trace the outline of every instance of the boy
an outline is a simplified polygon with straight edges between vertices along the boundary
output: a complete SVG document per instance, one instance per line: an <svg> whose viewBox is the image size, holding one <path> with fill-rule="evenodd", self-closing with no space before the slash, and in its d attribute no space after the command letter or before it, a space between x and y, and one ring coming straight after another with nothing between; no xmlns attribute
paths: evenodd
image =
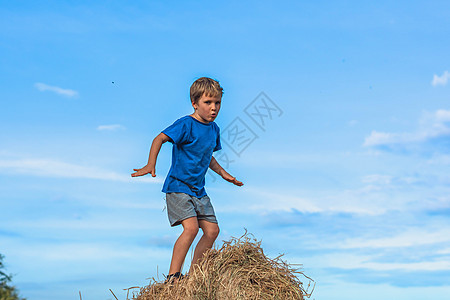
<svg viewBox="0 0 450 300"><path fill-rule="evenodd" d="M155 167L158 154L163 143L168 141L173 144L172 157L172 164L163 186L162 190L166 195L167 212L171 226L183 225L183 231L175 243L167 281L176 280L182 276L180 271L188 251L200 228L202 229L203 235L196 246L191 266L191 270L206 250L211 248L219 233L219 228L211 202L205 191L205 175L209 167L224 179L238 186L244 185L224 170L211 154L221 149L219 128L214 121L218 114L220 109L223 90L218 82L210 78L203 77L196 80L190 88L190 97L194 112L190 115L182 117L160 133L153 141L151 147L147 165L140 169L134 169L133 177L149 174L155 177Z"/></svg>

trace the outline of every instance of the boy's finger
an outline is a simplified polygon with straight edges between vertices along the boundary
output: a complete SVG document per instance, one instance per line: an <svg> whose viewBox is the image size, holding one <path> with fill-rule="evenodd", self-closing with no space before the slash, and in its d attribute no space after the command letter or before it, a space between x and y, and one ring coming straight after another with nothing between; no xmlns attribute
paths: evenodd
<svg viewBox="0 0 450 300"><path fill-rule="evenodd" d="M144 172L140 169L136 169L135 171L137 172L133 173L132 172L132 176L141 176Z"/></svg>
<svg viewBox="0 0 450 300"><path fill-rule="evenodd" d="M239 186L242 186L243 184L243 183L237 180L235 180L235 184Z"/></svg>

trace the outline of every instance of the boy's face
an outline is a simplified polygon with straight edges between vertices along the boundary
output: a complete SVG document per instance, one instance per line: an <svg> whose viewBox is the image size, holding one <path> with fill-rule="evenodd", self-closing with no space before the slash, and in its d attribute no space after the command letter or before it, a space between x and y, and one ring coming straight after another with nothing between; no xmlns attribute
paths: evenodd
<svg viewBox="0 0 450 300"><path fill-rule="evenodd" d="M202 123L208 123L214 121L218 114L220 109L221 103L221 97L215 97L207 96L206 97L204 93L200 99L199 99L197 103L192 102L193 108L194 106L195 112L191 115Z"/></svg>

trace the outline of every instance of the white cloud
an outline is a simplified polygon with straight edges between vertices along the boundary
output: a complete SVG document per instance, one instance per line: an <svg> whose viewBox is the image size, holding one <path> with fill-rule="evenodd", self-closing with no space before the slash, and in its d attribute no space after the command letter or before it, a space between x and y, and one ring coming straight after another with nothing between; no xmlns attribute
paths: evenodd
<svg viewBox="0 0 450 300"><path fill-rule="evenodd" d="M322 254L314 259L310 259L310 264L314 264L315 268L337 268L346 270L359 269L365 269L375 271L442 271L446 271L450 269L450 261L446 260L434 261L426 261L402 263L390 262L374 262L375 256L369 256L349 254L334 254L324 255Z"/></svg>
<svg viewBox="0 0 450 300"><path fill-rule="evenodd" d="M427 160L428 165L429 164L440 165L450 165L450 155L436 155L431 158L432 159Z"/></svg>
<svg viewBox="0 0 450 300"><path fill-rule="evenodd" d="M416 132L408 133L409 132L399 133L393 133L372 131L370 135L366 137L363 146L369 147L378 146L424 142L430 139L450 135L450 128L447 123L450 122L450 110L439 109L433 113L424 113L419 123L421 127Z"/></svg>
<svg viewBox="0 0 450 300"><path fill-rule="evenodd" d="M360 122L357 120L350 120L348 123L349 126L354 126L358 124Z"/></svg>
<svg viewBox="0 0 450 300"><path fill-rule="evenodd" d="M447 71L443 71L445 72L441 75L443 76L439 76L435 74L431 83L434 86L442 85L446 85L448 81L450 78L450 73Z"/></svg>
<svg viewBox="0 0 450 300"><path fill-rule="evenodd" d="M246 204L239 203L240 206L245 205L245 209L264 213L277 212L288 212L295 210L304 213L347 213L373 216L382 214L391 209L396 209L403 208L405 204L401 200L392 198L386 199L383 187L375 184L370 184L361 188L350 190L344 190L337 192L322 192L315 196L302 196L302 192L292 190L289 192L258 187L256 188L247 186L243 193L248 194Z"/></svg>
<svg viewBox="0 0 450 300"><path fill-rule="evenodd" d="M4 226L12 231L15 230L19 230L25 232L33 228L40 231L46 231L51 230L55 236L56 235L63 231L65 235L68 232L75 231L79 232L83 230L86 231L114 231L118 235L120 231L137 231L150 229L148 228L153 226L149 223L139 222L131 222L128 216L125 216L125 210L122 214L122 219L118 218L118 215L110 213L106 217L99 212L97 214L94 218L84 218L80 220L65 218L54 218L54 216L47 216L47 218L38 221L25 219L11 220ZM114 222L108 222L110 217L111 218L115 219Z"/></svg>
<svg viewBox="0 0 450 300"><path fill-rule="evenodd" d="M131 174L121 174L95 167L78 165L60 161L48 159L17 159L13 160L0 160L0 172L4 173L23 174L35 176L66 178L75 178L94 179L127 182L135 181L142 182L142 181L161 184L163 179L157 178L142 177L138 178L131 178Z"/></svg>
<svg viewBox="0 0 450 300"><path fill-rule="evenodd" d="M443 109L436 111L435 116L437 122L450 122L450 110L441 110Z"/></svg>
<svg viewBox="0 0 450 300"><path fill-rule="evenodd" d="M56 93L56 94L68 97L74 97L78 96L78 92L74 90L69 89L65 89L55 86L48 85L43 83L35 83L34 87L35 86L39 91L48 91Z"/></svg>
<svg viewBox="0 0 450 300"><path fill-rule="evenodd" d="M450 242L450 232L448 228L438 230L418 228L411 228L405 232L395 235L371 239L359 238L352 238L335 242L329 241L325 247L319 240L316 247L325 248L336 250L345 250L332 253L319 255L311 258L309 263L314 265L318 268L328 268L332 267L342 269L365 269L375 271L441 271L450 269L450 262L449 257L441 257L436 260L435 255L447 255L449 252L449 248L444 246ZM424 247L428 249L426 254L429 258L421 257L417 257L417 261L400 261L399 259L405 259L404 253L416 253L413 247ZM380 261L380 256L384 253L398 253L398 256L392 256L391 260ZM354 250L363 253L373 253L371 254L360 254L352 253Z"/></svg>
<svg viewBox="0 0 450 300"><path fill-rule="evenodd" d="M101 125L97 127L97 130L102 131L110 131L121 130L125 129L125 127L119 124L113 124L109 125Z"/></svg>
<svg viewBox="0 0 450 300"><path fill-rule="evenodd" d="M363 183L374 184L386 185L391 183L392 179L392 176L386 175L374 174L370 174L372 175L367 175L362 178L362 181Z"/></svg>
<svg viewBox="0 0 450 300"><path fill-rule="evenodd" d="M236 199L241 199L243 193L247 201L238 204L249 210L260 212L289 212L293 210L305 213L322 213L326 214L347 213L354 215L379 216L391 211L412 211L423 210L427 211L431 209L448 208L450 202L446 199L439 200L440 195L448 195L448 176L444 174L434 174L435 167L429 169L421 168L424 174L406 171L399 174L369 174L361 176L360 181L353 183L354 187L346 188L342 186L336 189L323 186L322 190L311 190L305 187L300 187L291 186L288 190L264 186L247 186Z"/></svg>
<svg viewBox="0 0 450 300"><path fill-rule="evenodd" d="M135 272L129 266L142 266L142 259L152 257L151 263L147 266L157 268L157 265L161 265L165 263L170 259L171 249L150 246L144 247L123 241L122 245L113 239L107 242L88 241L88 239L78 242L68 242L64 239L57 243L53 243L46 241L17 239L15 240L3 240L3 245L8 249L15 249L13 254L8 255L9 261L15 262L16 270L22 270L20 277L31 282L36 282L36 272L40 272L42 281L64 280L76 280L81 278L90 277L105 276L104 274L116 272L121 274Z"/></svg>
<svg viewBox="0 0 450 300"><path fill-rule="evenodd" d="M437 251L436 253L442 255L450 255L450 248L445 248L447 249L442 249Z"/></svg>
<svg viewBox="0 0 450 300"><path fill-rule="evenodd" d="M334 247L345 249L377 248L393 248L406 247L430 245L450 242L450 229L443 229L439 231L433 231L410 229L408 231L395 236L379 238L377 239L352 239L344 241L341 245L335 245Z"/></svg>
<svg viewBox="0 0 450 300"><path fill-rule="evenodd" d="M256 200L253 204L251 200L248 201L250 209L258 211L268 212L279 211L290 211L293 209L303 212L314 213L324 211L320 208L318 206L308 199L300 197L275 192L266 190L259 188L258 189L247 187L245 191L254 195L250 199L255 199Z"/></svg>
<svg viewBox="0 0 450 300"><path fill-rule="evenodd" d="M380 132L374 130L371 133L368 137L366 137L363 145L366 146L374 146L379 145L396 143L405 141L405 137L400 134L399 134Z"/></svg>

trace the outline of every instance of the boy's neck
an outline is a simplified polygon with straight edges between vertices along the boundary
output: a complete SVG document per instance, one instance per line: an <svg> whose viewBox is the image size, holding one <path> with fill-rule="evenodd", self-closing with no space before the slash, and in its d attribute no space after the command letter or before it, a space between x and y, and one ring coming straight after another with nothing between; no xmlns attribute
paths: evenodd
<svg viewBox="0 0 450 300"><path fill-rule="evenodd" d="M192 115L189 115L198 121L205 124L209 124L211 122L203 120L199 117L199 116L195 114L195 112L191 114Z"/></svg>

